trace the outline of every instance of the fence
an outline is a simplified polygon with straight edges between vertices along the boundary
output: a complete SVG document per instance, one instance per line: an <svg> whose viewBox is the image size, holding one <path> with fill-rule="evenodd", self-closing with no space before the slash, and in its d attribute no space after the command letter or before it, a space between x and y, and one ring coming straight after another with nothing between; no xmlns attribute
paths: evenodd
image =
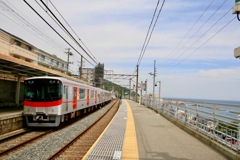
<svg viewBox="0 0 240 160"><path fill-rule="evenodd" d="M217 142L222 144L240 153L240 104L226 104L214 103L199 101L193 101L173 99L161 99L160 103L158 99L154 100L149 97L143 97L142 101L143 105L147 106L159 113L167 115L195 130L209 137Z"/></svg>

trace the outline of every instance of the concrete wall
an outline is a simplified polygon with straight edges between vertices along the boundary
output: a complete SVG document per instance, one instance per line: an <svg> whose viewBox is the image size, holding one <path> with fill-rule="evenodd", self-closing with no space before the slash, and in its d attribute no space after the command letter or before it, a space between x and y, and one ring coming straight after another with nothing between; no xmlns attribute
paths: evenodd
<svg viewBox="0 0 240 160"><path fill-rule="evenodd" d="M13 115L9 114L8 116L0 117L0 136L7 133L20 129L26 126L24 117L22 115L22 111L20 111L20 112L12 114Z"/></svg>

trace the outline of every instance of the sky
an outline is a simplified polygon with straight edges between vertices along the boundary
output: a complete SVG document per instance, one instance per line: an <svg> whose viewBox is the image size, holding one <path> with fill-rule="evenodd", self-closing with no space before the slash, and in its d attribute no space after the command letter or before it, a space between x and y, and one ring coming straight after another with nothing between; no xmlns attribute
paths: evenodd
<svg viewBox="0 0 240 160"><path fill-rule="evenodd" d="M155 81L161 81L161 97L170 98L205 99L224 100L235 100L240 101L239 83L240 81L240 61L233 56L235 48L240 46L240 23L232 12L234 5L234 1L224 0L203 0L199 1L185 0L167 0L164 4L139 67L139 82L147 80L148 84L147 90L148 94L153 92L153 77L149 73L154 71L154 60L156 60L156 74ZM116 74L126 74L135 75L135 70L147 32L155 10L158 0L123 0L119 1L115 0L50 0L42 0L46 4L76 39L81 39L80 44L84 43L91 52L91 56L99 63L104 63L105 69L112 71ZM71 47L59 37L24 1L14 0L0 0L0 27L5 30L19 37L41 49L55 55L65 60L67 60L66 49ZM84 52L50 17L40 6L44 5L38 0L36 1L26 0L53 28L73 46L77 49L78 53L72 49L74 56L70 57L71 64L70 69L74 74L78 74L78 70L80 58L79 53L86 57L91 63L95 64ZM119 80L112 81L123 86L129 86L129 79ZM94 67L85 60L84 67ZM61 17L62 15L73 30L73 32ZM155 89L155 93L159 93L159 82ZM160 1L157 13L164 2ZM55 6L61 15L54 9ZM135 78L132 85L136 80Z"/></svg>

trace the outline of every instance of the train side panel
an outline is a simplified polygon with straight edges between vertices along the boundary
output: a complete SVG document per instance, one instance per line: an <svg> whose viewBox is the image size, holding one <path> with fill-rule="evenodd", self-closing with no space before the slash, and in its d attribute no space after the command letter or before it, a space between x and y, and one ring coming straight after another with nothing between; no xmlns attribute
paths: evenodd
<svg viewBox="0 0 240 160"><path fill-rule="evenodd" d="M97 88L87 85L68 80L64 78L54 77L41 77L39 78L30 78L31 81L38 80L46 80L48 83L48 79L51 83L51 80L56 81L59 83L61 99L56 101L44 102L32 102L24 101L24 114L26 117L28 126L43 127L47 127L58 126L61 122L66 121L70 114L72 119L76 114L80 114L80 110L94 106L99 106L104 103L111 101L111 92L106 91L102 89Z"/></svg>

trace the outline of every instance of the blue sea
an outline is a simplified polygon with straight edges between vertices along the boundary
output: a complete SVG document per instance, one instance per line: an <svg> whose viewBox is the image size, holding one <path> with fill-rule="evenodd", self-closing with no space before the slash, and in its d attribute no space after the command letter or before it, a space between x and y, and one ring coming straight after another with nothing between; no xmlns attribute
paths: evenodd
<svg viewBox="0 0 240 160"><path fill-rule="evenodd" d="M240 118L240 101L221 100L216 100L198 99L186 99L182 98L178 100L200 102L204 103L199 106L203 106L198 108L198 109L203 111L206 112L213 113L213 109L207 108L205 107L213 107L214 105L214 103L216 108L217 108L216 112L217 116L217 118L228 121L234 121L234 119L236 120ZM225 117L226 115L226 119ZM208 103L210 104L207 104Z"/></svg>

